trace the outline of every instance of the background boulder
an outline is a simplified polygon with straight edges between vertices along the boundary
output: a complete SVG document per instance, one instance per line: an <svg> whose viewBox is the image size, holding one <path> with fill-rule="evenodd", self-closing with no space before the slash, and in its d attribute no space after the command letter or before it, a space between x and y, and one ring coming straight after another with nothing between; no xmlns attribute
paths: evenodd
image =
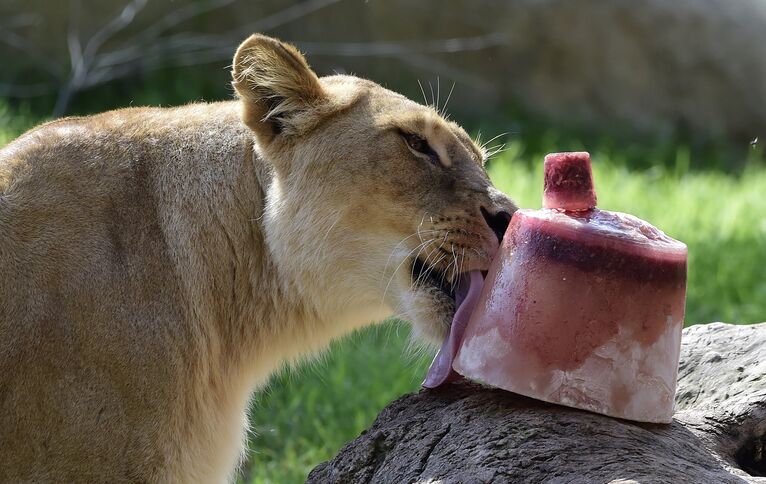
<svg viewBox="0 0 766 484"><path fill-rule="evenodd" d="M619 126L650 132L684 131L702 137L748 141L766 132L766 0L646 0L638 3L630 0L485 0L360 2L356 0L306 0L301 2L229 0L162 2L143 0L88 0L64 2L8 0L0 6L0 57L4 60L0 83L0 97L56 96L58 114L68 111L69 97L105 83L139 79L159 69L211 65L194 71L194 78L204 71L210 82L189 79L198 89L184 87L185 96L229 97L227 65L239 41L255 30L296 42L320 73L351 72L370 77L420 100L419 78L428 101L443 103L455 81L452 111L460 116L491 117L514 104L553 123L572 123L599 128ZM121 87L130 100L131 83Z"/></svg>

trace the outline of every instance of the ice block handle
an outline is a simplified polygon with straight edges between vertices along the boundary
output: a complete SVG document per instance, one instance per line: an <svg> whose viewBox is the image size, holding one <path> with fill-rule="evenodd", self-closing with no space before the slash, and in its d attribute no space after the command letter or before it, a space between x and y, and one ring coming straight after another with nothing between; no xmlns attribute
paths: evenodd
<svg viewBox="0 0 766 484"><path fill-rule="evenodd" d="M554 153L546 155L544 162L544 181L543 208L562 209L568 211L585 211L596 207L596 194L594 186L589 152L566 152L564 153Z"/></svg>

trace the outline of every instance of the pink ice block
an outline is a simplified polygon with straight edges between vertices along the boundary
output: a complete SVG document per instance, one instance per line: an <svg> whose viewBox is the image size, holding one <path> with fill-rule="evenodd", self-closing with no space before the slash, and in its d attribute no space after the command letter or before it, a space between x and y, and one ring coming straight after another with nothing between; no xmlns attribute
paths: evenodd
<svg viewBox="0 0 766 484"><path fill-rule="evenodd" d="M687 247L635 216L593 209L568 212L560 209L520 210L515 213L467 325L453 367L460 375L530 397L622 418L650 422L671 422L685 304ZM580 207L596 200L591 183L559 184L573 189L561 199ZM588 154L554 155L553 160L572 159L579 164Z"/></svg>

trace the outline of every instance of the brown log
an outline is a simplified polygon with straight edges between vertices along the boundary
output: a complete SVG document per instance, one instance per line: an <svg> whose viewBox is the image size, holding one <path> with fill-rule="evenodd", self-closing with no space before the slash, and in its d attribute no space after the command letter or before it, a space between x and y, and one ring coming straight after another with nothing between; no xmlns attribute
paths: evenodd
<svg viewBox="0 0 766 484"><path fill-rule="evenodd" d="M463 382L404 396L384 409L370 428L344 447L335 458L316 467L309 476L308 483L487 483L492 482L609 483L766 483L766 323L748 326L714 323L684 329L675 420L669 425L635 423L541 402L508 392Z"/></svg>

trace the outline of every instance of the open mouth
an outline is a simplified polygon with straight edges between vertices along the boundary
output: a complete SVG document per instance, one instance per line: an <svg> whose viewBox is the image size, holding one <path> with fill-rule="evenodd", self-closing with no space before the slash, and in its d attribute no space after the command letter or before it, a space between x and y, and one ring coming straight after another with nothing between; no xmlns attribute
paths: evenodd
<svg viewBox="0 0 766 484"><path fill-rule="evenodd" d="M452 362L456 356L472 313L478 302L484 279L482 271L474 270L457 274L454 280L450 281L445 272L429 264L419 257L415 257L411 264L411 275L414 287L433 289L438 293L442 294L453 304L454 310L451 324L440 349L430 367L423 386L429 388L434 388L444 383L461 378L452 368Z"/></svg>
<svg viewBox="0 0 766 484"><path fill-rule="evenodd" d="M442 271L424 261L419 256L412 260L411 274L414 286L417 287L432 287L437 289L455 303L456 299L456 284L448 280L446 274Z"/></svg>
<svg viewBox="0 0 766 484"><path fill-rule="evenodd" d="M428 264L417 256L412 263L412 278L415 287L432 287L444 294L454 305L455 310L452 322L440 349L431 366L423 386L432 388L460 377L452 368L452 362L456 356L472 312L477 305L484 278L481 271L476 270L458 274L453 282L448 281L445 273Z"/></svg>

